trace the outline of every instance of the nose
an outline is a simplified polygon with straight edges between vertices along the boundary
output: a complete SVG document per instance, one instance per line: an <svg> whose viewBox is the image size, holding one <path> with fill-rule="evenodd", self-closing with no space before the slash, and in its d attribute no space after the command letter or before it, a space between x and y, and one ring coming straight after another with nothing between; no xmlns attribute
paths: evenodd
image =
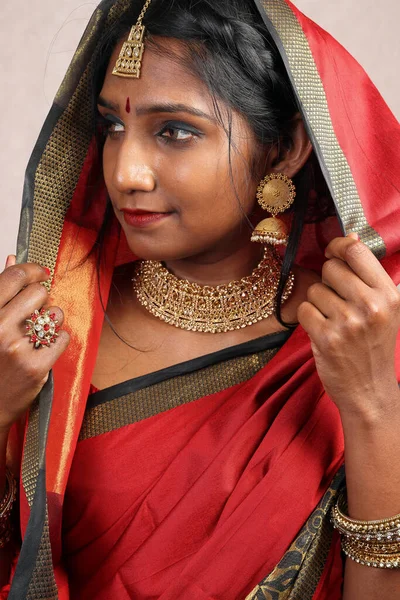
<svg viewBox="0 0 400 600"><path fill-rule="evenodd" d="M140 144L131 142L127 140L121 145L117 156L113 174L113 182L116 189L121 193L126 194L138 191L152 192L156 186L156 178L147 158L144 149L140 148Z"/></svg>

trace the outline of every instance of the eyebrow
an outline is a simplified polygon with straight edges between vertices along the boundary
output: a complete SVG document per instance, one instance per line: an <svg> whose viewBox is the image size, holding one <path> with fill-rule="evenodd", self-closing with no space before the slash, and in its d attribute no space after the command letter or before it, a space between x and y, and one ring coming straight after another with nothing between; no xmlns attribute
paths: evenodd
<svg viewBox="0 0 400 600"><path fill-rule="evenodd" d="M170 103L166 102L164 103L159 103L147 106L140 106L136 108L136 115L139 116L160 113L176 113L183 112L195 116L206 119L212 122L215 122L215 118L204 112L191 106L179 103ZM98 104L103 107L118 112L119 110L119 105L111 102L100 95L98 99Z"/></svg>
<svg viewBox="0 0 400 600"><path fill-rule="evenodd" d="M118 112L119 108L119 104L115 104L105 99L104 97L100 96L99 95L97 102L98 105L116 112Z"/></svg>

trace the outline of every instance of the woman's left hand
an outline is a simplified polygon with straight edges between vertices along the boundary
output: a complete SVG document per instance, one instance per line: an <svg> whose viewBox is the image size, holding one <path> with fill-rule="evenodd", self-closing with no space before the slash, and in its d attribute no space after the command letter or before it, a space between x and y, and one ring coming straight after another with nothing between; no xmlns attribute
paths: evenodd
<svg viewBox="0 0 400 600"><path fill-rule="evenodd" d="M395 354L396 340L400 323L400 293L387 273L369 249L358 238L356 234L350 234L346 237L333 239L326 249L327 260L323 267L321 282L311 285L308 291L307 300L300 305L298 311L298 320L310 337L318 373L326 391L342 413L373 418L383 413L389 414L396 404L399 411L399 393L395 369Z"/></svg>

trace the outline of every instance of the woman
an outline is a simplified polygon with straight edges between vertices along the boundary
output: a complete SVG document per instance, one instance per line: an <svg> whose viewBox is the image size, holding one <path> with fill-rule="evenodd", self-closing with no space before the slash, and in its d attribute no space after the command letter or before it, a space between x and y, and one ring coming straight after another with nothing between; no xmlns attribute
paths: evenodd
<svg viewBox="0 0 400 600"><path fill-rule="evenodd" d="M270 599L400 598L398 522L400 479L396 449L400 407L395 347L399 324L398 195L399 126L359 66L325 33L284 0L207 2L106 0L97 8L45 125L28 169L16 267L11 257L0 279L2 489L8 502L2 501L2 577L4 598L55 598ZM14 481L10 471L21 474L19 508L22 542L10 576L14 547L8 542ZM346 462L347 507L337 500L344 487L343 457ZM290 230L283 262L273 246L280 248ZM21 325L27 319L27 338L22 338ZM4 453L9 444L8 471Z"/></svg>

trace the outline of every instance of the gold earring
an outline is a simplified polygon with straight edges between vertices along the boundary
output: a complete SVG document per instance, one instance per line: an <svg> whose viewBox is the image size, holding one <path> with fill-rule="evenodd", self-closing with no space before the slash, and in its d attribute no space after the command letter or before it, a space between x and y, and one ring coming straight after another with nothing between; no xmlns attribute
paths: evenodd
<svg viewBox="0 0 400 600"><path fill-rule="evenodd" d="M251 241L264 244L281 245L286 245L288 238L288 230L287 226L281 219L277 219L276 215L284 212L293 204L296 194L296 189L292 179L281 173L271 173L262 180L257 190L257 199L262 208L272 214L272 216L261 221L255 228L251 237Z"/></svg>

